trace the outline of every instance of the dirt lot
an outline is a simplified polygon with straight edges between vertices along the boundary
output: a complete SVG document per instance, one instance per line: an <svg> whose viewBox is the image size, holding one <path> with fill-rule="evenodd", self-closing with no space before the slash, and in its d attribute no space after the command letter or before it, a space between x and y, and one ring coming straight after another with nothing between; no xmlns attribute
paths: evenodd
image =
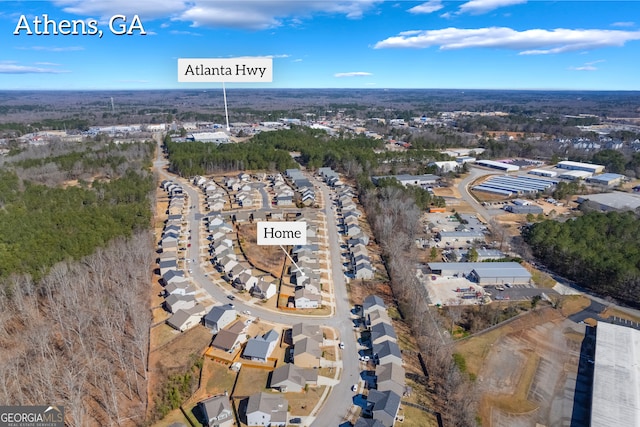
<svg viewBox="0 0 640 427"><path fill-rule="evenodd" d="M258 246L256 236L256 226L253 224L244 224L238 227L238 236L240 244L248 261L254 266L270 273L275 277L280 277L282 273L283 265L286 259L286 255L280 248L273 246Z"/></svg>
<svg viewBox="0 0 640 427"><path fill-rule="evenodd" d="M465 357L468 371L476 376L482 394L479 411L483 426L513 427L543 425L569 425L573 405L573 395L564 391L569 388L577 373L581 343L585 327L569 321L558 311L551 308L545 308L527 314L498 328L463 341L456 345L456 350Z"/></svg>

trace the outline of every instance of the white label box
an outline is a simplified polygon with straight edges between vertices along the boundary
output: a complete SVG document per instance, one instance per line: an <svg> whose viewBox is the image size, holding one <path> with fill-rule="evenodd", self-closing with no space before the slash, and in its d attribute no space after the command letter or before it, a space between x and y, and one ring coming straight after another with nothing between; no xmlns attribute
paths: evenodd
<svg viewBox="0 0 640 427"><path fill-rule="evenodd" d="M307 229L306 222L298 222L277 221L273 222L257 222L257 245L307 245Z"/></svg>
<svg viewBox="0 0 640 427"><path fill-rule="evenodd" d="M197 83L220 82L272 82L273 74L273 63L272 58L264 57L238 57L236 58L178 58L178 82L193 82Z"/></svg>

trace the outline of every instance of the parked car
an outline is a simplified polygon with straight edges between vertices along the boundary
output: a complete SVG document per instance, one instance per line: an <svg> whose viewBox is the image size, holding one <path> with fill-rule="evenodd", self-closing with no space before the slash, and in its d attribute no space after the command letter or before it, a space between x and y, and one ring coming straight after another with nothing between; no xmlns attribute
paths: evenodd
<svg viewBox="0 0 640 427"><path fill-rule="evenodd" d="M235 296L233 295L227 295L227 298L231 300L234 300L235 298Z"/></svg>
<svg viewBox="0 0 640 427"><path fill-rule="evenodd" d="M504 291L505 289L503 285L497 285L496 284L495 289L500 291Z"/></svg>
<svg viewBox="0 0 640 427"><path fill-rule="evenodd" d="M338 346L339 346L340 349L344 349L345 345L344 346L344 342L340 342Z"/></svg>
<svg viewBox="0 0 640 427"><path fill-rule="evenodd" d="M357 391L358 387L358 385L357 384L353 384L351 388L351 389L353 392Z"/></svg>

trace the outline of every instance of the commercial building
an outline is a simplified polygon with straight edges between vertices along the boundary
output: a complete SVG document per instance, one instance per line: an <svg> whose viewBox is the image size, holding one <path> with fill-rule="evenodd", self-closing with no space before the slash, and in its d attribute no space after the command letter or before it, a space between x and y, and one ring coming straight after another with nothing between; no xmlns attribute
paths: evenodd
<svg viewBox="0 0 640 427"><path fill-rule="evenodd" d="M621 183L625 179L624 175L612 173L606 173L604 174L598 175L587 179L587 183L607 186L615 186Z"/></svg>
<svg viewBox="0 0 640 427"><path fill-rule="evenodd" d="M453 262L451 263L440 262L436 263L427 263L428 267L433 274L444 276L466 277L481 285L502 284L506 283L521 284L529 284L531 280L531 274L517 262Z"/></svg>
<svg viewBox="0 0 640 427"><path fill-rule="evenodd" d="M549 170L541 169L533 169L527 172L529 174L547 177L553 177L557 176L557 173L553 171Z"/></svg>
<svg viewBox="0 0 640 427"><path fill-rule="evenodd" d="M552 179L537 178L529 176L519 175L521 176L493 176L479 185L473 186L473 190L493 193L507 196L520 195L535 194L555 186L559 181Z"/></svg>
<svg viewBox="0 0 640 427"><path fill-rule="evenodd" d="M488 160L477 160L476 163L477 165L491 168L501 170L507 172L514 172L520 170L519 166L509 164L496 161Z"/></svg>
<svg viewBox="0 0 640 427"><path fill-rule="evenodd" d="M436 185L441 178L439 176L430 174L418 175L412 175L405 174L401 175L379 176L372 177L373 184L377 184L378 180L385 178L394 178L404 186L411 185L423 187L431 186Z"/></svg>
<svg viewBox="0 0 640 427"><path fill-rule="evenodd" d="M579 180L583 180L589 178L593 176L593 173L588 171L580 170L569 170L569 171L561 173L558 177L562 179L570 180L572 181Z"/></svg>
<svg viewBox="0 0 640 427"><path fill-rule="evenodd" d="M596 343L591 411L591 427L630 426L640 426L640 363L640 331L627 327L610 324L603 322L598 322L596 333Z"/></svg>
<svg viewBox="0 0 640 427"><path fill-rule="evenodd" d="M231 142L229 137L226 133L222 132L203 132L201 133L193 133L188 136L186 140L193 141L197 141L205 143L225 144Z"/></svg>
<svg viewBox="0 0 640 427"><path fill-rule="evenodd" d="M592 174L596 174L604 172L605 166L603 165L592 164L579 162L569 161L562 161L557 164L557 168L570 170L574 170L590 172Z"/></svg>
<svg viewBox="0 0 640 427"><path fill-rule="evenodd" d="M630 193L615 191L608 193L603 193L586 195L578 197L577 202L582 203L588 201L595 207L602 211L624 211L629 210L634 211L640 207L640 195L636 193Z"/></svg>

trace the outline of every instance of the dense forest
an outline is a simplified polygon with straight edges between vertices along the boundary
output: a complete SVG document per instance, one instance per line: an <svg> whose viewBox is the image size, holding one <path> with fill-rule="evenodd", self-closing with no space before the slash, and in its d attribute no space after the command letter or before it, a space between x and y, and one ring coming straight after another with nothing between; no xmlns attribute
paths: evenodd
<svg viewBox="0 0 640 427"><path fill-rule="evenodd" d="M606 213L590 212L573 220L562 222L549 220L534 224L523 231L523 237L531 247L535 255L553 270L600 294L618 299L635 306L640 305L640 225L638 217L632 212L612 212Z"/></svg>
<svg viewBox="0 0 640 427"><path fill-rule="evenodd" d="M142 167L150 162L151 148L148 144L133 144L126 146L77 147L62 151L51 158L39 158L36 152L30 159L27 153L22 153L18 159L9 159L0 175L0 281L12 274L28 274L37 280L43 277L51 266L61 261L80 258L91 254L97 247L104 246L112 239L119 236L131 236L135 231L149 228L151 212L149 195L154 185L154 177ZM95 178L92 182L73 179L83 177L90 179L91 175ZM73 180L65 182L65 177Z"/></svg>

